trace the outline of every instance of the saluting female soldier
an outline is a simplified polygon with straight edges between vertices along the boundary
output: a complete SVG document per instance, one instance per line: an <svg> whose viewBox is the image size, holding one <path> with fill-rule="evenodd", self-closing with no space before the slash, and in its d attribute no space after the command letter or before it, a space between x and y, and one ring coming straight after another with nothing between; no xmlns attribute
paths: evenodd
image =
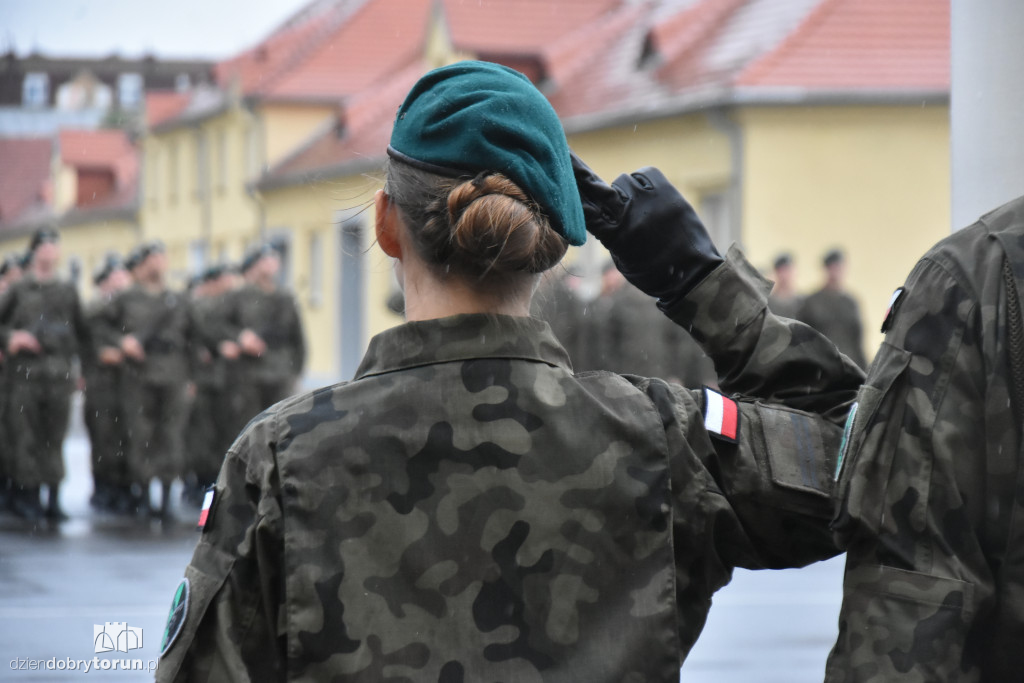
<svg viewBox="0 0 1024 683"><path fill-rule="evenodd" d="M704 623L713 592L728 582L734 566L757 568L800 565L835 554L829 531L831 475L842 422L863 376L830 342L800 323L776 318L766 311L767 285L737 252L722 260L689 205L654 168L605 185L578 162L574 167L561 125L547 101L524 76L503 66L464 61L424 75L401 106L392 132L385 188L375 196L377 243L396 263L405 294L408 322L375 337L354 379L282 402L251 423L226 456L198 549L175 596L163 643L158 680L672 681ZM575 376L547 324L527 316L536 280L585 238L585 223L612 251L624 273L702 341L718 365L723 388L745 399L602 371Z"/></svg>

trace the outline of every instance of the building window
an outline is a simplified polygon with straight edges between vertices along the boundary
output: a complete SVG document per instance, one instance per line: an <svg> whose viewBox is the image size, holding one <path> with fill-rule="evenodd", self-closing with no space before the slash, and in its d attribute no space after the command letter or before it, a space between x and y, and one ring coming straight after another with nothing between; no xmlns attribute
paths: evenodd
<svg viewBox="0 0 1024 683"><path fill-rule="evenodd" d="M190 243L188 253L188 271L190 275L199 275L205 270L208 264L208 246L206 240L198 240Z"/></svg>
<svg viewBox="0 0 1024 683"><path fill-rule="evenodd" d="M261 170L260 145L258 125L254 123L248 127L246 137L244 168L247 178L254 178L259 175Z"/></svg>
<svg viewBox="0 0 1024 683"><path fill-rule="evenodd" d="M176 143L171 142L168 148L168 188L169 198L171 203L176 202L178 195L179 170L178 161L178 149Z"/></svg>
<svg viewBox="0 0 1024 683"><path fill-rule="evenodd" d="M48 104L49 92L49 78L47 73L30 73L25 76L23 84L23 104L28 107L44 107Z"/></svg>
<svg viewBox="0 0 1024 683"><path fill-rule="evenodd" d="M196 133L196 174L195 181L196 185L195 190L196 196L201 199L206 199L209 195L209 190L210 180L207 136L204 130L198 130Z"/></svg>
<svg viewBox="0 0 1024 683"><path fill-rule="evenodd" d="M324 273L324 255L322 234L318 232L310 233L309 246L309 303L311 307L316 308L322 304L324 291L323 277Z"/></svg>
<svg viewBox="0 0 1024 683"><path fill-rule="evenodd" d="M143 91L143 80L141 74L131 73L124 73L119 75L117 83L118 101L121 108L128 109L133 109L141 107Z"/></svg>
<svg viewBox="0 0 1024 683"><path fill-rule="evenodd" d="M191 87L191 80L189 74L185 73L179 73L175 79L175 90L178 92L183 92L189 90Z"/></svg>
<svg viewBox="0 0 1024 683"><path fill-rule="evenodd" d="M155 204L159 197L159 182L160 177L159 170L159 156L155 146L150 145L146 151L146 156L148 160L146 167L148 173L144 180L147 190L147 195L150 201Z"/></svg>
<svg viewBox="0 0 1024 683"><path fill-rule="evenodd" d="M222 129L217 132L216 141L217 153L217 187L220 192L224 192L227 186L228 180L228 164L227 141L227 135L225 130Z"/></svg>
<svg viewBox="0 0 1024 683"><path fill-rule="evenodd" d="M739 236L734 233L734 228L732 224L732 215L728 191L721 190L702 193L700 198L699 209L699 214L713 241L720 251L727 250L733 241L738 241Z"/></svg>
<svg viewBox="0 0 1024 683"><path fill-rule="evenodd" d="M287 228L279 228L270 231L269 243L278 253L280 257L281 265L278 278L278 282L281 287L288 288L293 288L293 271L291 255L291 235Z"/></svg>

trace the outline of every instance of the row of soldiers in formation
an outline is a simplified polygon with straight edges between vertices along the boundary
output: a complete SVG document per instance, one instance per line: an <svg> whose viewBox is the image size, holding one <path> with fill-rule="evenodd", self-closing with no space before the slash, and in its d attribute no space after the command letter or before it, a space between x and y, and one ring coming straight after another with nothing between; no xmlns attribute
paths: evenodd
<svg viewBox="0 0 1024 683"><path fill-rule="evenodd" d="M305 345L295 298L278 286L280 255L270 244L250 250L239 268L211 267L192 283L188 292L173 291L167 284L167 259L161 242L150 242L135 248L123 263L111 256L94 276L98 298L84 307L73 284L59 279L59 233L48 228L35 232L24 263L6 262L0 277L0 348L3 353L0 397L0 507L29 520L65 518L58 499L64 473L62 446L69 422L72 394L79 376L84 389L84 417L91 442L94 485L92 504L99 509L134 515L170 516L170 486L179 477L185 482L185 496L195 502L216 478L225 451L246 422L270 405L292 394L304 363ZM159 508L148 497L153 478L161 482L162 492ZM47 494L45 505L40 496L45 485Z"/></svg>
<svg viewBox="0 0 1024 683"><path fill-rule="evenodd" d="M714 365L691 336L661 313L648 297L627 282L611 262L603 269L600 293L590 300L580 295L581 279L566 271L548 273L535 299L533 314L549 322L555 334L569 353L575 371L608 370L621 374L666 378L686 386L717 385ZM862 345L862 328L858 303L844 290L845 264L842 252L832 249L824 257L825 282L821 289L807 296L797 295L793 282L793 261L790 255L782 254L773 262L775 285L768 304L777 315L800 320L819 330L862 368L867 367Z"/></svg>

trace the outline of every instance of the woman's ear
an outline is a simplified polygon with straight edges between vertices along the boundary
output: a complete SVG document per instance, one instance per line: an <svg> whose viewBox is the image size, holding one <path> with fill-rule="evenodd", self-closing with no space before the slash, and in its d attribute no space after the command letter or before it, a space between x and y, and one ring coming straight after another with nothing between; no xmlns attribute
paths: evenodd
<svg viewBox="0 0 1024 683"><path fill-rule="evenodd" d="M389 197L381 190L377 190L374 196L375 214L375 229L377 241L384 253L393 258L401 259L402 253L398 235L399 226L397 213L392 205Z"/></svg>

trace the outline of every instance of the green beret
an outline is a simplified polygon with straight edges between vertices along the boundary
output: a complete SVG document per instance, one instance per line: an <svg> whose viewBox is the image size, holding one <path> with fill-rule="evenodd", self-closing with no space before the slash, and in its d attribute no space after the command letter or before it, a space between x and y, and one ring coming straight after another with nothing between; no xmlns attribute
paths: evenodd
<svg viewBox="0 0 1024 683"><path fill-rule="evenodd" d="M581 202L571 164L568 144L559 119L548 101L524 75L505 66L479 61L463 61L431 71L421 78L409 93L398 111L388 149L391 157L423 170L450 177L473 175L482 171L500 172L520 186L545 212L553 228L572 245L582 245L587 238Z"/></svg>

